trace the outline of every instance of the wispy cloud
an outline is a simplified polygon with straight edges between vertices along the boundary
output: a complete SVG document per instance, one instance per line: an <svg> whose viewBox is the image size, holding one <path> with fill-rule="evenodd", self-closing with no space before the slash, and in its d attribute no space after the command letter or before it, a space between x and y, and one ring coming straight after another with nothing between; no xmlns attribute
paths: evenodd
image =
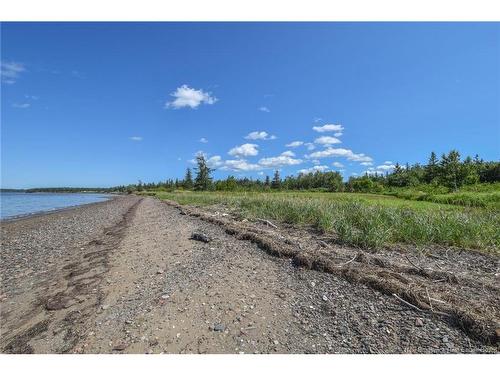
<svg viewBox="0 0 500 375"><path fill-rule="evenodd" d="M322 136L320 137L315 139L314 143L319 144L325 145L329 145L341 143L341 141L337 138L329 136Z"/></svg>
<svg viewBox="0 0 500 375"><path fill-rule="evenodd" d="M259 111L266 112L270 112L270 109L269 108L265 106L262 106L258 108Z"/></svg>
<svg viewBox="0 0 500 375"><path fill-rule="evenodd" d="M0 72L1 82L7 84L14 84L17 80L22 72L26 71L25 65L21 63L17 62L13 62L1 61L0 64Z"/></svg>
<svg viewBox="0 0 500 375"><path fill-rule="evenodd" d="M391 164L385 164L388 162L385 162L385 163L376 167L372 167L363 172L363 174L382 174L386 172L389 172L395 168L395 165Z"/></svg>
<svg viewBox="0 0 500 375"><path fill-rule="evenodd" d="M289 151L282 152L284 153L280 154L284 156L295 157L295 153L291 151L287 150Z"/></svg>
<svg viewBox="0 0 500 375"><path fill-rule="evenodd" d="M309 142L310 143L306 143L304 144L307 148L307 150L311 151L315 149L316 148L314 144Z"/></svg>
<svg viewBox="0 0 500 375"><path fill-rule="evenodd" d="M304 144L304 142L302 141L294 141L285 145L287 147L294 147L292 148L298 147Z"/></svg>
<svg viewBox="0 0 500 375"><path fill-rule="evenodd" d="M199 142L204 143L208 143L208 140L205 138L203 137L199 139Z"/></svg>
<svg viewBox="0 0 500 375"><path fill-rule="evenodd" d="M14 108L25 109L30 107L32 105L29 103L13 103L12 106Z"/></svg>
<svg viewBox="0 0 500 375"><path fill-rule="evenodd" d="M326 124L322 126L314 126L312 129L317 132L323 133L324 132L342 132L344 128L343 127L342 125L328 124Z"/></svg>
<svg viewBox="0 0 500 375"><path fill-rule="evenodd" d="M344 166L342 163L338 162L333 162L332 165L333 166L337 168L343 168Z"/></svg>
<svg viewBox="0 0 500 375"><path fill-rule="evenodd" d="M349 160L359 162L372 162L373 160L372 158L362 153L357 154L352 151L353 150L341 148L334 148L328 147L327 149L320 151L315 152L310 154L305 157L310 158L314 158L337 157L343 157Z"/></svg>
<svg viewBox="0 0 500 375"><path fill-rule="evenodd" d="M166 103L166 108L171 108L178 109L188 107L192 109L196 109L199 105L203 104L207 104L211 105L217 102L219 100L209 92L205 92L201 89L194 89L184 84L180 87L177 88L175 92L171 93L170 95L175 98L174 100Z"/></svg>
<svg viewBox="0 0 500 375"><path fill-rule="evenodd" d="M298 170L298 173L301 174L306 174L313 173L318 171L323 172L327 171L329 168L328 166L324 165L316 165L310 168Z"/></svg>
<svg viewBox="0 0 500 375"><path fill-rule="evenodd" d="M77 70L72 70L71 73L72 76L77 78L81 79L85 78L85 75L81 72Z"/></svg>
<svg viewBox="0 0 500 375"><path fill-rule="evenodd" d="M139 136L133 136L129 137L130 140L135 141L142 141L143 139L143 137Z"/></svg>
<svg viewBox="0 0 500 375"><path fill-rule="evenodd" d="M258 155L258 145L254 144L247 143L233 148L227 153L230 155L239 158L250 156L254 156Z"/></svg>
<svg viewBox="0 0 500 375"><path fill-rule="evenodd" d="M245 136L245 139L252 140L272 140L276 139L276 136L268 134L267 132L263 131L254 131Z"/></svg>
<svg viewBox="0 0 500 375"><path fill-rule="evenodd" d="M289 166L303 163L301 159L294 159L293 156L290 156L289 151L281 154L281 155L274 157L263 158L259 160L258 164L266 168L276 168L284 166Z"/></svg>
<svg viewBox="0 0 500 375"><path fill-rule="evenodd" d="M250 163L244 159L237 159L235 160L227 160L223 163L223 167L220 169L226 170L230 170L239 172L246 171L257 171L262 169L262 166L258 164Z"/></svg>

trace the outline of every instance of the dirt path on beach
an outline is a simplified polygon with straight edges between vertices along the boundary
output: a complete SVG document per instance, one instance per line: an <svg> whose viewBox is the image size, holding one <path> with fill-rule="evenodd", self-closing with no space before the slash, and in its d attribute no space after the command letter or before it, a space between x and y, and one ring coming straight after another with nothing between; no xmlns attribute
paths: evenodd
<svg viewBox="0 0 500 375"><path fill-rule="evenodd" d="M289 256L275 257L266 245L271 235L302 248L313 245L299 232L269 230L269 236L260 241L250 236L239 236L223 225L151 198L123 197L114 204L120 205L120 216L86 242L69 250L59 259L52 260L47 269L31 272L22 262L18 271L25 276L13 279L13 274L2 271L2 332L0 344L3 352L70 353L395 353L496 352L496 347L467 335L461 327L437 314L412 307L366 283L353 282L343 275L317 271L314 267L297 266ZM42 224L23 227L24 237L48 224ZM497 267L496 259L484 258L484 269ZM482 286L490 285L490 277L480 266L476 272L486 275ZM363 265L357 257L353 262L342 267ZM14 237L12 229L6 226L7 238ZM15 240L1 244L12 247ZM498 294L489 299L496 303ZM193 234L200 234L199 239L192 239ZM261 227L259 232L266 233L266 228Z"/></svg>

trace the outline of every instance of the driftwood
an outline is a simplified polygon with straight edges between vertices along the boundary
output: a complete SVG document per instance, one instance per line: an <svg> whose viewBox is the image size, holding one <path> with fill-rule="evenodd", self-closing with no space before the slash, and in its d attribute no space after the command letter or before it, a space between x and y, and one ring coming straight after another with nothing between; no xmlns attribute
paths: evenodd
<svg viewBox="0 0 500 375"><path fill-rule="evenodd" d="M257 220L266 224L276 229L278 229L278 227L274 224L268 220L260 218L256 218Z"/></svg>
<svg viewBox="0 0 500 375"><path fill-rule="evenodd" d="M346 266L348 264L352 262L357 258L358 254L356 254L353 258L348 261L347 262L340 265L338 266L341 267Z"/></svg>
<svg viewBox="0 0 500 375"><path fill-rule="evenodd" d="M392 295L400 301L406 305L417 310L418 311L422 311L421 309L414 305L406 301L398 296L397 294L393 293Z"/></svg>

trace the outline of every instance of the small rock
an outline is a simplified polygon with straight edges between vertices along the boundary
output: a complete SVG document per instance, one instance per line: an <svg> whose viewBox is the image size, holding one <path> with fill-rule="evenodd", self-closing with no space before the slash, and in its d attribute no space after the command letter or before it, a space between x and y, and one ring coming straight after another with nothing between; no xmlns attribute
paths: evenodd
<svg viewBox="0 0 500 375"><path fill-rule="evenodd" d="M420 327L422 327L424 324L423 320L420 318L416 318L415 322L415 326Z"/></svg>
<svg viewBox="0 0 500 375"><path fill-rule="evenodd" d="M131 325L129 324L133 324L133 321L131 320L126 320L125 323Z"/></svg>
<svg viewBox="0 0 500 375"><path fill-rule="evenodd" d="M128 346L128 344L126 343L120 343L116 344L113 348L113 350L117 351L121 351L125 350Z"/></svg>
<svg viewBox="0 0 500 375"><path fill-rule="evenodd" d="M326 301L324 302L328 301L328 297L325 295L322 296L323 301Z"/></svg>
<svg viewBox="0 0 500 375"><path fill-rule="evenodd" d="M222 332L226 329L225 328L224 324L218 323L216 325L215 323L213 330L216 332Z"/></svg>
<svg viewBox="0 0 500 375"><path fill-rule="evenodd" d="M163 274L163 270L159 270L155 273L159 275Z"/></svg>
<svg viewBox="0 0 500 375"><path fill-rule="evenodd" d="M211 240L208 236L202 233L200 233L194 232L191 236L191 238L190 239L203 242L206 243L210 242Z"/></svg>
<svg viewBox="0 0 500 375"><path fill-rule="evenodd" d="M169 295L167 294L163 295L160 297L164 300L168 299L169 297Z"/></svg>
<svg viewBox="0 0 500 375"><path fill-rule="evenodd" d="M105 310L109 309L110 305L102 305L101 308L103 310Z"/></svg>

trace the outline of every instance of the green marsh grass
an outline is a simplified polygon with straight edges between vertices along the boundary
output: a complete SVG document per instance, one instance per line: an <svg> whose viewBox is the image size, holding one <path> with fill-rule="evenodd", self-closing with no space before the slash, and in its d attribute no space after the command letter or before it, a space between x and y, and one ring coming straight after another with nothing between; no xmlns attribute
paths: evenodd
<svg viewBox="0 0 500 375"><path fill-rule="evenodd" d="M309 225L326 234L333 234L339 243L366 248L378 248L389 245L400 244L429 245L434 244L474 249L497 253L500 245L500 211L494 208L467 207L423 201L404 200L392 197L368 194L338 193L282 192L261 193L257 192L242 193L218 192L157 192L156 196L161 199L174 200L181 204L196 205L224 205L238 211L244 216L251 218L264 218L294 225Z"/></svg>

